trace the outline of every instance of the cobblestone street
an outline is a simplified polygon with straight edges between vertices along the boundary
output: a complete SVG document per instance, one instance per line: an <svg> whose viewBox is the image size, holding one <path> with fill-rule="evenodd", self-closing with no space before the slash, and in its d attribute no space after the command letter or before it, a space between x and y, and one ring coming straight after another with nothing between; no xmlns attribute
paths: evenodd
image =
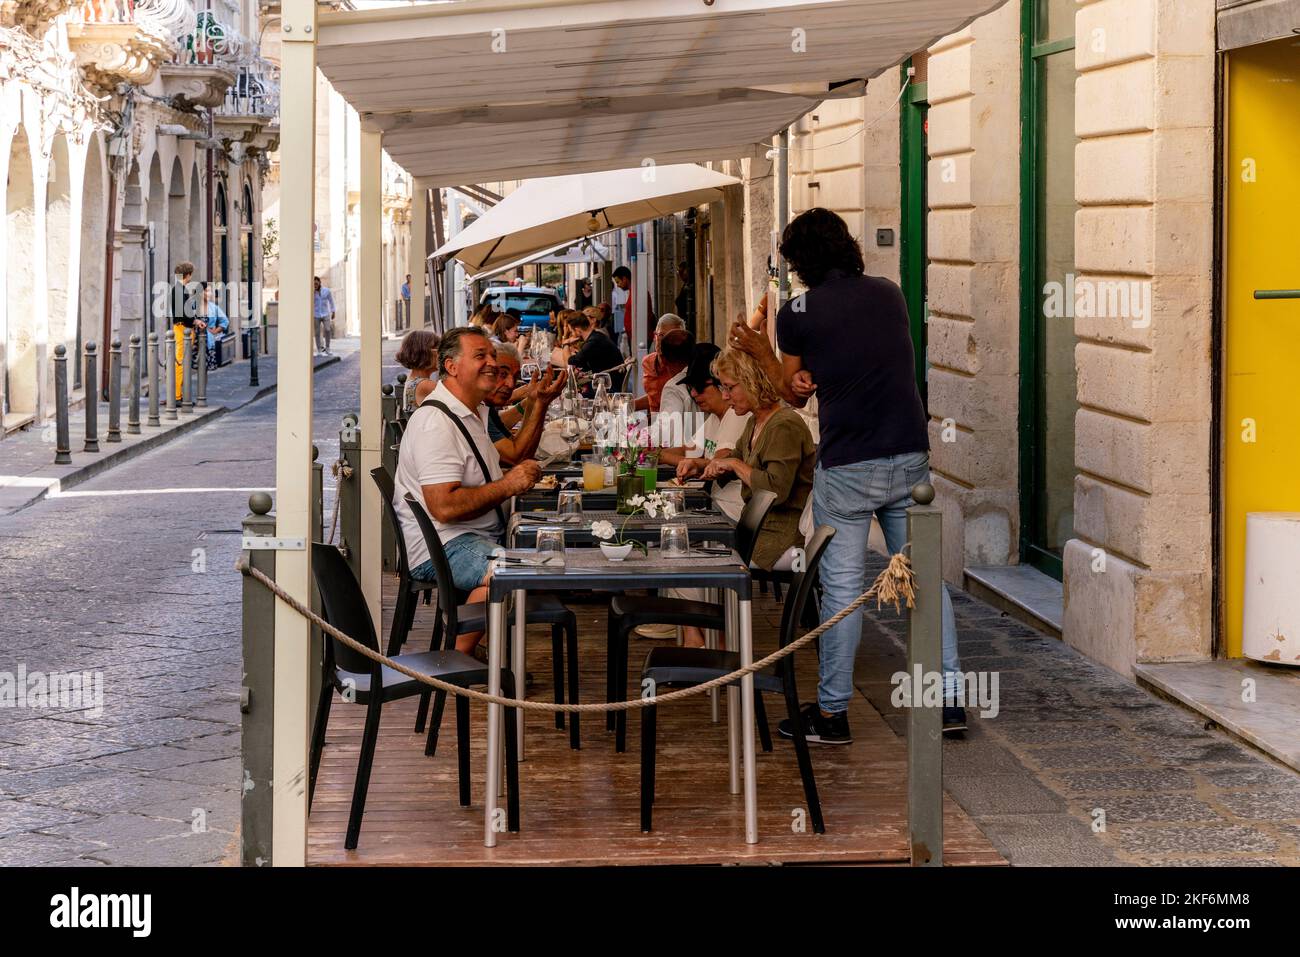
<svg viewBox="0 0 1300 957"><path fill-rule="evenodd" d="M107 472L70 491L0 519L0 672L97 672L103 675L103 714L27 708L0 708L0 865L40 864L195 865L238 861L239 802L240 576L233 570L249 490L273 485L276 396L272 395ZM337 458L337 430L344 413L356 407L358 359L353 354L315 376L314 430L323 463ZM326 518L333 504L326 476Z"/></svg>

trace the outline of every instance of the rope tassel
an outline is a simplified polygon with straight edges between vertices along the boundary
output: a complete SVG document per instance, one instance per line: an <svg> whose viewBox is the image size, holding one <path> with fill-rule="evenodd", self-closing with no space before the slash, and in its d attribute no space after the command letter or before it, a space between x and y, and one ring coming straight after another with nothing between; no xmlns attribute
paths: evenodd
<svg viewBox="0 0 1300 957"><path fill-rule="evenodd" d="M903 604L913 609L917 587L910 560L902 551L891 557L888 565L877 577L870 588L837 613L804 635L760 660L704 683L664 694L627 701L583 704L556 703L509 698L468 689L417 671L359 642L342 632L291 595L265 573L251 566L246 556L241 555L235 564L236 570L262 584L280 599L327 634L373 661L438 690L480 702L533 711L572 713L598 713L639 709L699 695L734 682L771 666L813 641L874 598L878 610L883 602L892 604L899 613Z"/></svg>

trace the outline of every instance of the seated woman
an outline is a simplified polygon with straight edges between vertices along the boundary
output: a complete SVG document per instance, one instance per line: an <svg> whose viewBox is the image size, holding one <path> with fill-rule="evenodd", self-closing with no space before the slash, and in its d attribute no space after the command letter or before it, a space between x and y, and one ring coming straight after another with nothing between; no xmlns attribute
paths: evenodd
<svg viewBox="0 0 1300 957"><path fill-rule="evenodd" d="M581 342L572 329L570 325L573 319L582 318L582 313L575 310L561 310L556 318L554 345L550 358L550 365L565 368L569 365L569 359L577 352L577 347Z"/></svg>
<svg viewBox="0 0 1300 957"><path fill-rule="evenodd" d="M520 319L508 313L500 313L493 324L491 332L493 341L498 344L512 344L520 337Z"/></svg>
<svg viewBox="0 0 1300 957"><path fill-rule="evenodd" d="M759 363L748 354L729 349L713 360L712 371L734 414L741 416L752 413L732 453L712 458L701 472L703 479L726 479L732 475L742 482L742 496L747 502L755 489L771 490L777 497L758 533L750 564L765 570L790 566L789 550L805 543L798 526L805 505L811 493L817 449L801 416L781 403L780 392ZM684 637L686 646L703 647L704 641L699 629L687 628Z"/></svg>
<svg viewBox="0 0 1300 957"><path fill-rule="evenodd" d="M434 389L439 337L430 330L417 329L409 332L403 339L396 357L398 363L410 370L401 399L403 411L408 415L416 409Z"/></svg>

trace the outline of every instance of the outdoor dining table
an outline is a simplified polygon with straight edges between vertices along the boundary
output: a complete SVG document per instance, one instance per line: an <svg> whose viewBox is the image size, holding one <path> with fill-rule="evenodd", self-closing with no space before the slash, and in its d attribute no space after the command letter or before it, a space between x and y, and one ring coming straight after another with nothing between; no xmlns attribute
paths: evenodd
<svg viewBox="0 0 1300 957"><path fill-rule="evenodd" d="M720 511L699 512L687 510L668 519L661 516L652 518L643 513L630 516L619 514L615 509L584 509L580 517L563 517L553 509L523 512L515 511L509 521L506 540L511 547L535 547L537 528L555 527L564 528L566 545L593 547L599 542L592 534L592 524L597 521L608 521L621 530L624 539L657 544L664 524L681 524L687 527L688 540L692 543L710 541L732 546L735 542L735 525Z"/></svg>
<svg viewBox="0 0 1300 957"><path fill-rule="evenodd" d="M510 549L493 561L487 597L488 693L499 696L506 631L507 600L513 594L517 619L511 666L516 677L525 674L523 611L528 591L620 591L649 588L700 587L720 589L724 594L724 631L728 650L738 651L742 665L753 663L750 571L737 554L664 559L652 548L647 556L635 551L623 562L611 562L596 548L566 548L563 564L554 559L543 565L534 550ZM757 786L755 760L754 676L748 675L741 679L739 690L733 684L727 687L728 748L730 793L740 793L742 765L746 844L757 843ZM503 783L503 705L489 704L487 727L487 761L484 844L488 847L496 846L498 801ZM517 694L525 684L517 680ZM523 727L522 713L517 727Z"/></svg>

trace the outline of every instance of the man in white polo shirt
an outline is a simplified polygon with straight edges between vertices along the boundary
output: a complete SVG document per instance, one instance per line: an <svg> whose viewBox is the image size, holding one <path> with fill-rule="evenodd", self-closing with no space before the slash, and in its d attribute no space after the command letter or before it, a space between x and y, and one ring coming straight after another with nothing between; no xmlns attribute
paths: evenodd
<svg viewBox="0 0 1300 957"><path fill-rule="evenodd" d="M409 494L421 501L434 522L457 588L468 593L467 602L485 601L488 569L493 550L500 544L512 498L532 487L541 475L538 463L529 458L502 474L499 455L487 432L484 398L498 385L494 346L485 331L476 327L458 327L448 332L440 342L438 356L439 383L427 399L410 417L402 439L395 483L395 507L402 527L413 578L435 578L427 544L404 496ZM457 636L457 650L470 653L482 635L478 633Z"/></svg>

